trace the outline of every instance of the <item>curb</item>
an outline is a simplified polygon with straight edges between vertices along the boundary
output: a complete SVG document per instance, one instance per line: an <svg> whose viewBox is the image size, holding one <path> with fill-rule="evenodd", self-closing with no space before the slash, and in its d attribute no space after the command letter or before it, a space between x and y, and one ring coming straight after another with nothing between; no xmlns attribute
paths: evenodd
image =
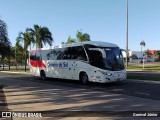
<svg viewBox="0 0 160 120"><path fill-rule="evenodd" d="M160 73L160 71L156 70L125 70L128 72L155 72Z"/></svg>
<svg viewBox="0 0 160 120"><path fill-rule="evenodd" d="M6 71L0 71L1 72L5 73L9 73L20 74L28 74L29 75L31 73L23 72L18 72Z"/></svg>

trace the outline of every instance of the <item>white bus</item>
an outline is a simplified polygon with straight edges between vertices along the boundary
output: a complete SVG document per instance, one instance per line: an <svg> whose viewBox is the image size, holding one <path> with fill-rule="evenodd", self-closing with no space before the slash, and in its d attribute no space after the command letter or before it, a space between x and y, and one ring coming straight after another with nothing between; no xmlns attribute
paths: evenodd
<svg viewBox="0 0 160 120"><path fill-rule="evenodd" d="M96 82L105 83L109 82L125 80L126 78L126 72L124 64L124 62L121 50L117 45L110 43L106 42L102 42L88 41L89 42L84 42L68 44L64 44L56 46L52 46L46 49L42 48L34 50L29 51L30 60L29 58L30 64L30 71L32 75L41 77L41 78L45 80L47 78L57 78L73 80L80 80L83 84L87 84L89 82Z"/></svg>

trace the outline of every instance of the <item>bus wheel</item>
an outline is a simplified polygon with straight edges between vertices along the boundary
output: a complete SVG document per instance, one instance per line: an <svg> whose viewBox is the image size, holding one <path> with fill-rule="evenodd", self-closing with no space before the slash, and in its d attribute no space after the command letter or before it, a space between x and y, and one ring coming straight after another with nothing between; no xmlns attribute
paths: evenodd
<svg viewBox="0 0 160 120"><path fill-rule="evenodd" d="M40 76L42 80L46 80L46 75L43 69L40 73Z"/></svg>
<svg viewBox="0 0 160 120"><path fill-rule="evenodd" d="M80 79L81 83L87 85L89 82L88 77L86 73L82 73Z"/></svg>

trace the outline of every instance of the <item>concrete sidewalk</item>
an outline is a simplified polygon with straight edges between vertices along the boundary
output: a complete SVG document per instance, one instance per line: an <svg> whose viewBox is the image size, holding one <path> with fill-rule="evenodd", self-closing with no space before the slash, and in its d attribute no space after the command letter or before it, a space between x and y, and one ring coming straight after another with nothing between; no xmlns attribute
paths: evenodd
<svg viewBox="0 0 160 120"><path fill-rule="evenodd" d="M7 102L6 101L6 97L3 90L4 86L1 84L0 83L0 117L2 117L2 112L1 111L9 111Z"/></svg>
<svg viewBox="0 0 160 120"><path fill-rule="evenodd" d="M152 76L160 77L160 71L127 71L127 74L133 76L151 76L154 77Z"/></svg>
<svg viewBox="0 0 160 120"><path fill-rule="evenodd" d="M30 74L30 72L24 72L12 71L0 71L0 72L7 73L12 73L15 74L13 73L18 74Z"/></svg>

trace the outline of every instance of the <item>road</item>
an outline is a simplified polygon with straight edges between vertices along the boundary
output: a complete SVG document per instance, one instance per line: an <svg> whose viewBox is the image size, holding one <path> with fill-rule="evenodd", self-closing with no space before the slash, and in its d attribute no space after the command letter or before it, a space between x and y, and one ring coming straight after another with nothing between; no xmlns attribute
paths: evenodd
<svg viewBox="0 0 160 120"><path fill-rule="evenodd" d="M128 73L127 74L131 76L158 76L156 77L160 76L160 71L128 71Z"/></svg>
<svg viewBox="0 0 160 120"><path fill-rule="evenodd" d="M38 78L34 78L31 76L26 74L0 73L0 82L3 87L1 90L1 97L0 101L1 101L0 105L1 111L5 110L6 111L38 111L51 113L55 111L101 111L118 112L122 111L122 114L128 114L123 112L124 111L136 112L139 111L160 111L160 82L156 81L150 81L128 80L120 83L116 83L102 84L92 83L87 86L83 85L76 81L60 80L54 79L50 79L46 81L43 81ZM115 118L115 120L119 120L121 118Z"/></svg>

